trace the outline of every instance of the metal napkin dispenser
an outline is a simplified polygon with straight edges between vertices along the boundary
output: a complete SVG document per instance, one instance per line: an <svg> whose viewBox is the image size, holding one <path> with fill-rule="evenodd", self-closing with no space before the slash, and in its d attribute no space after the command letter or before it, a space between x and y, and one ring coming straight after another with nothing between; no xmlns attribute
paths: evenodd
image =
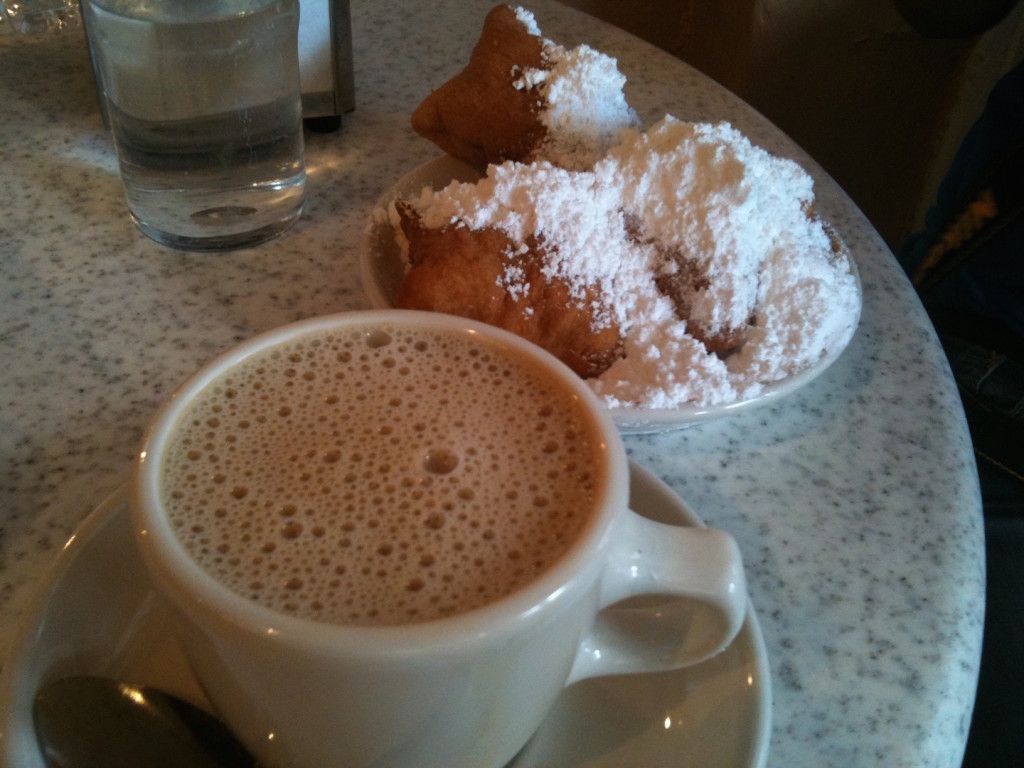
<svg viewBox="0 0 1024 768"><path fill-rule="evenodd" d="M300 16L298 37L300 74L303 114L304 118L327 118L338 117L355 109L350 0L300 0Z"/></svg>

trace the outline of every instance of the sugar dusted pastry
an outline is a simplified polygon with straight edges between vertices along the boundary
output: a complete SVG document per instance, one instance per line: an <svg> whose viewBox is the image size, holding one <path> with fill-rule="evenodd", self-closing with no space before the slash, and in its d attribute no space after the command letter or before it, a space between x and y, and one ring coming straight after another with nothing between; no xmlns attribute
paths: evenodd
<svg viewBox="0 0 1024 768"><path fill-rule="evenodd" d="M673 408L683 404L712 405L756 396L766 385L799 372L850 341L859 313L859 290L848 252L813 215L813 180L795 163L760 150L727 124L691 124L667 116L647 132L625 131L619 144L587 171L568 170L544 161L495 163L478 183L456 183L399 203L395 209L408 236L402 238L410 266L401 290L403 304L475 317L510 329L563 356L564 343L589 365L574 367L611 407ZM558 316L558 323L536 320Z"/></svg>
<svg viewBox="0 0 1024 768"><path fill-rule="evenodd" d="M813 179L796 163L759 149L729 124L686 123L668 115L645 132L630 132L595 168L596 175L617 187L630 238L648 249L646 269L659 294L671 302L671 315L653 301L637 305L627 321L619 320L624 336L624 356L592 384L610 405L671 408L684 403L707 405L755 397L769 384L805 370L830 353L844 348L855 331L860 309L859 287L849 253L834 231L814 214Z"/></svg>
<svg viewBox="0 0 1024 768"><path fill-rule="evenodd" d="M412 128L450 154L480 167L509 160L528 161L545 159L564 167L581 169L592 165L614 143L621 128L636 126L637 118L622 92L625 80L613 59L584 45L568 50L542 36L533 15L525 9L499 5L488 14L480 37L464 70L429 95L412 115Z"/></svg>
<svg viewBox="0 0 1024 768"><path fill-rule="evenodd" d="M541 346L561 360L584 379L599 375L621 356L622 338L605 305L600 280L580 280L577 270L550 268L560 260L541 239L520 228L510 230L509 221L482 226L470 226L464 218L448 225L438 221L438 209L428 210L428 221L424 220L424 211L408 201L399 201L394 209L407 244L410 267L401 284L396 304L400 308L445 312L477 320L509 330Z"/></svg>
<svg viewBox="0 0 1024 768"><path fill-rule="evenodd" d="M654 278L659 289L673 301L678 316L687 321L687 330L712 352L723 353L742 345L755 314L762 264L771 248L791 237L788 247L794 250L824 250L830 242L821 227L807 226L807 210L814 198L811 178L794 162L774 156L755 146L730 125L689 123L668 116L645 133L631 132L604 160L620 178L622 207L627 213L634 236L657 247L662 261Z"/></svg>

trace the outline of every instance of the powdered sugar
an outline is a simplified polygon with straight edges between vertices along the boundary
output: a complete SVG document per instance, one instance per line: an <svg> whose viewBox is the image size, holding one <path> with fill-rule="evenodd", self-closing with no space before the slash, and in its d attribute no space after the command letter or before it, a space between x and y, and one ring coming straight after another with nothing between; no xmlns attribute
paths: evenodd
<svg viewBox="0 0 1024 768"><path fill-rule="evenodd" d="M548 131L548 139L538 154L571 168L585 168L591 166L612 144L620 130L637 125L637 116L622 95L626 79L619 71L615 59L584 45L568 51L547 41L545 50L552 67L545 83L546 108L541 113L541 119Z"/></svg>
<svg viewBox="0 0 1024 768"><path fill-rule="evenodd" d="M623 90L627 78L619 71L615 59L584 44L569 50L545 37L543 45L544 68L516 69L514 85L517 89L536 89L540 98L540 119L547 130L547 140L532 155L531 160L546 160L563 167L579 170L590 168L617 140L620 130L637 126L638 116L626 101ZM531 35L542 36L532 13L520 7L515 9L518 20Z"/></svg>
<svg viewBox="0 0 1024 768"><path fill-rule="evenodd" d="M531 11L522 7L516 7L514 10L517 20L522 24L529 34L536 36L541 36L541 32L534 15Z"/></svg>
<svg viewBox="0 0 1024 768"><path fill-rule="evenodd" d="M813 202L813 180L794 162L765 153L728 125L691 124L667 116L645 133L627 130L615 147L589 170L568 170L546 161L493 165L477 183L454 183L439 192L425 189L415 203L423 225L433 228L448 226L503 230L518 250L542 241L545 273L573 285L574 300L584 301L584 287L597 288L601 301L594 314L596 327L615 322L624 337L624 355L590 384L611 407L672 408L683 404L712 405L756 396L766 385L808 368L830 352L843 348L852 336L859 310L859 291L847 253L835 247L823 224L807 213ZM696 328L706 331L739 327L744 341L722 356L709 352ZM511 265L501 278L504 289L514 295L522 289L522 277ZM677 275L683 299L657 283ZM700 280L683 279L692 271Z"/></svg>

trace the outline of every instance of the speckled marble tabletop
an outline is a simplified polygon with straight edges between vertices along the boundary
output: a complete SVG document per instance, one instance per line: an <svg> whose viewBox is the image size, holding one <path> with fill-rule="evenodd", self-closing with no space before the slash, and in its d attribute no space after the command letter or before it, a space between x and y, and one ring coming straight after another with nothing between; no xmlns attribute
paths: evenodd
<svg viewBox="0 0 1024 768"><path fill-rule="evenodd" d="M672 486L708 523L732 532L744 553L751 597L760 617L771 667L773 703L770 766L959 766L972 711L984 612L984 553L977 477L960 402L935 334L894 258L861 213L808 156L747 106L675 59L612 27L545 0L532 4L544 34L566 44L586 42L617 57L628 80L627 97L648 124L667 112L690 120L730 120L758 144L801 162L817 178L818 210L835 224L856 255L864 286L864 311L858 333L839 361L814 383L772 405L682 431L626 439L629 454ZM127 478L141 432L161 400L194 369L231 344L282 323L314 315L367 307L357 268L358 241L373 202L398 177L439 153L409 129L408 116L423 96L462 67L491 1L441 0L429 3L354 1L353 8L357 108L337 134L307 134L308 204L301 222L285 236L254 249L218 255L195 255L166 250L140 235L127 216L111 142L102 125L81 33L36 38L0 37L0 384L0 658L5 658L34 586L84 517Z"/></svg>

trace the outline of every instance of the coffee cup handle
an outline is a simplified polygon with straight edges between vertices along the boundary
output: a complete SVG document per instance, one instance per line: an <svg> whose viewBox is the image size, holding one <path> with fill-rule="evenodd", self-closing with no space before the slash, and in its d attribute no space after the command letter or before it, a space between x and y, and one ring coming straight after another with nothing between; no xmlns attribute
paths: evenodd
<svg viewBox="0 0 1024 768"><path fill-rule="evenodd" d="M609 544L610 551L601 585L599 614L581 642L567 684L587 677L672 670L699 663L721 652L732 642L744 622L747 603L746 587L740 551L734 539L726 532L714 529L676 526L656 522L628 510L616 521Z"/></svg>

